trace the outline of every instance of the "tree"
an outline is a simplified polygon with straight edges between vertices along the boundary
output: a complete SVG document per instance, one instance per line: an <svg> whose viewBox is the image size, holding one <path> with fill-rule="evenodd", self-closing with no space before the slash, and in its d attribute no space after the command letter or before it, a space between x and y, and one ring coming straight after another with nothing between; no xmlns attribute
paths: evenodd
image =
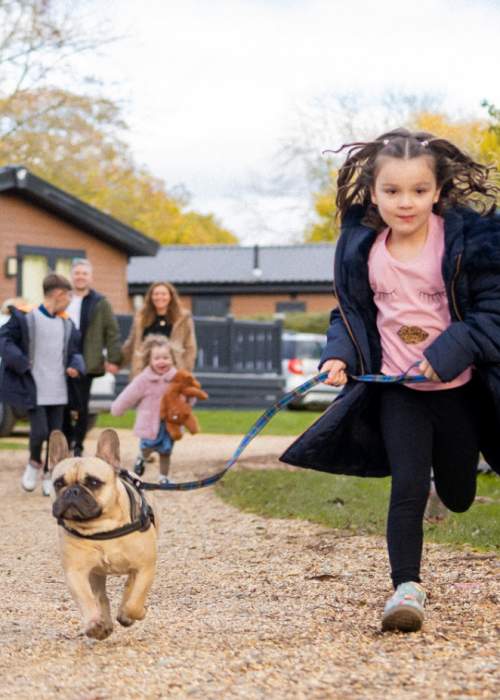
<svg viewBox="0 0 500 700"><path fill-rule="evenodd" d="M500 110L494 105L486 100L482 102L482 106L486 108L490 120L488 125L488 129L484 132L480 147L480 153L485 162L489 162L496 167L497 171L500 172Z"/></svg>
<svg viewBox="0 0 500 700"><path fill-rule="evenodd" d="M334 168L330 170L328 182L324 188L314 195L314 209L317 220L308 227L305 234L304 239L306 243L325 242L334 242L339 234L339 223L336 214L336 182L338 170Z"/></svg>
<svg viewBox="0 0 500 700"><path fill-rule="evenodd" d="M165 244L176 243L188 244L237 243L237 237L221 227L212 215L202 215L186 209L188 200L169 192L162 180L156 178L145 168L137 167L128 146L123 137L126 131L118 106L108 99L79 95L59 89L42 88L32 91L26 91L0 101L0 111L4 119L18 125L0 138L0 165L21 164L45 179L96 207Z"/></svg>
<svg viewBox="0 0 500 700"><path fill-rule="evenodd" d="M487 126L485 119L468 120L454 120L448 115L442 112L431 112L423 111L411 115L408 123L408 127L415 130L426 131L449 140L475 159L481 159L481 146Z"/></svg>
<svg viewBox="0 0 500 700"><path fill-rule="evenodd" d="M167 191L165 184L146 169L137 167L124 138L127 128L115 103L102 97L79 94L53 86L71 69L72 58L83 52L96 50L113 39L105 27L95 26L86 14L87 0L0 0L0 164L22 164L45 179L124 222L165 243L236 243L236 237L221 227L213 216L186 211L188 201Z"/></svg>
<svg viewBox="0 0 500 700"><path fill-rule="evenodd" d="M72 56L89 51L94 52L112 39L104 26L96 25L85 12L87 3L83 0L0 0L0 95L4 107L12 101L17 101L38 86L47 85L49 81L69 70ZM13 118L16 110L10 110L10 117L3 116L0 120L0 139L11 134L25 124L26 111ZM59 100L53 103L46 101L43 106L44 114L60 107ZM38 115L32 112L31 119Z"/></svg>
<svg viewBox="0 0 500 700"><path fill-rule="evenodd" d="M496 107L493 103L488 102L487 100L483 100L481 104L486 109L488 114L492 121L490 123L490 131L500 136L500 109Z"/></svg>

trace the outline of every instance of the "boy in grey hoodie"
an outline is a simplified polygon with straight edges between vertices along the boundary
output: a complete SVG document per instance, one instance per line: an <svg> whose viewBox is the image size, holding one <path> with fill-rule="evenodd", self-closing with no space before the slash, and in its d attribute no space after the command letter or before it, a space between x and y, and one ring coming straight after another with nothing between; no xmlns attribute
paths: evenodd
<svg viewBox="0 0 500 700"><path fill-rule="evenodd" d="M2 397L5 402L27 411L30 424L30 436L29 441L30 457L21 480L22 487L27 491L34 491L42 466L42 447L53 429L62 429L64 409L68 401L68 380L85 373L83 358L78 352L79 336L74 324L63 314L71 299L71 285L64 276L51 272L43 280L44 301L38 307L29 311L13 309L8 323L0 329L0 354L2 358ZM45 471L42 486L44 495L50 495L50 479Z"/></svg>

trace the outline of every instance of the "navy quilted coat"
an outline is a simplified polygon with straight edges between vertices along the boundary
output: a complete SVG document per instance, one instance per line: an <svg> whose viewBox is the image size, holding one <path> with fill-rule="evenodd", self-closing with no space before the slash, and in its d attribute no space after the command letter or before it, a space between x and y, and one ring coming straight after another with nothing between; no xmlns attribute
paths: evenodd
<svg viewBox="0 0 500 700"><path fill-rule="evenodd" d="M0 330L0 356L2 360L0 367L0 400L23 411L31 409L37 405L36 386L31 371L30 355L34 341L30 334L29 327L25 313L16 309L12 309L11 318ZM64 356L65 366L76 368L81 375L85 375L85 364L83 358L79 352L80 334L70 319L64 318ZM68 390L71 397L71 382L68 381Z"/></svg>
<svg viewBox="0 0 500 700"><path fill-rule="evenodd" d="M445 249L442 268L452 322L423 353L442 381L451 381L470 365L476 367L473 375L474 399L480 419L480 447L485 459L496 472L500 474L500 215L483 216L464 208L449 210L445 215ZM380 385L356 383L351 381L318 420L288 448L281 457L282 462L327 472L361 476L387 476L390 470L379 426L379 407ZM381 366L381 346L376 324L376 309L368 276L368 254L378 232L361 224L362 207L353 207L344 221L335 254L334 277L338 308L333 311L321 363L330 358L344 359L350 374L379 373Z"/></svg>

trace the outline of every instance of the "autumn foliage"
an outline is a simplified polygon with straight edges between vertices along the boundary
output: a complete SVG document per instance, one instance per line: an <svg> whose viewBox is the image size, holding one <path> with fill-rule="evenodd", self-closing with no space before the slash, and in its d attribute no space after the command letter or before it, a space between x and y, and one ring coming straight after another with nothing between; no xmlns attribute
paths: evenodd
<svg viewBox="0 0 500 700"><path fill-rule="evenodd" d="M237 244L237 239L233 234L221 227L213 215L203 215L187 209L187 201L169 192L162 180L153 176L146 168L137 166L125 141L126 125L121 118L118 106L109 99L80 95L58 89L27 90L0 101L3 127L0 137L0 166L9 164L24 165L36 174L77 197L164 244Z"/></svg>

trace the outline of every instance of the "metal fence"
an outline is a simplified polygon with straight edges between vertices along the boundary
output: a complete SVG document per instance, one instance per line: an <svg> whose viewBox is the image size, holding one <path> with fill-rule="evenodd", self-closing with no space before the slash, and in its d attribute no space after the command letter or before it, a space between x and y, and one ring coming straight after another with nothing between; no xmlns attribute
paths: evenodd
<svg viewBox="0 0 500 700"><path fill-rule="evenodd" d="M198 348L196 370L202 372L242 373L261 374L281 374L281 334L282 326L281 322L270 323L234 320L231 316L223 319L194 318Z"/></svg>
<svg viewBox="0 0 500 700"><path fill-rule="evenodd" d="M230 316L225 318L215 318L195 317L194 321L198 347L195 371L211 373L263 374L281 374L281 350L282 322L278 320L273 322L241 321ZM118 319L122 338L126 338L130 329L132 317L128 315L119 315Z"/></svg>

